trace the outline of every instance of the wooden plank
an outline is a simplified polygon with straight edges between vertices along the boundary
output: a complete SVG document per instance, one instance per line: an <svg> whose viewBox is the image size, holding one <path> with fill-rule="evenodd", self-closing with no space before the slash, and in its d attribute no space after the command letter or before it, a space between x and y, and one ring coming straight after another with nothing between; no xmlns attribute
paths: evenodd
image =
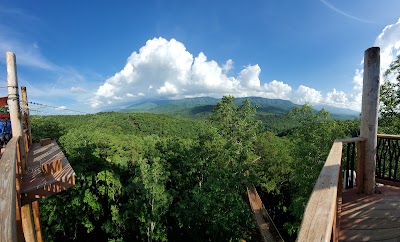
<svg viewBox="0 0 400 242"><path fill-rule="evenodd" d="M388 219L376 218L345 218L347 219L342 219L342 224L341 228L345 230L347 229L356 230L365 230L382 229L395 228L399 228L400 222L400 218L392 218Z"/></svg>
<svg viewBox="0 0 400 242"><path fill-rule="evenodd" d="M17 241L16 207L16 167L17 157L16 153L17 147L18 137L13 137L8 143L4 153L0 161L0 226L0 241Z"/></svg>
<svg viewBox="0 0 400 242"><path fill-rule="evenodd" d="M345 230L341 231L340 240L343 241L377 241L390 240L399 241L400 237L400 229L398 228L387 228L389 229L359 230Z"/></svg>
<svg viewBox="0 0 400 242"><path fill-rule="evenodd" d="M343 241L400 241L400 234L397 232L400 231L400 187L384 186L379 186L378 188L381 193L368 196L364 194L357 194L355 189L346 190L343 194L342 217L341 221L340 240Z"/></svg>
<svg viewBox="0 0 400 242"><path fill-rule="evenodd" d="M298 236L297 241L331 241L332 230L334 227L334 219L336 212L338 185L340 173L342 150L342 142L334 142L324 166L322 169L310 198L307 204Z"/></svg>
<svg viewBox="0 0 400 242"><path fill-rule="evenodd" d="M59 159L55 160L53 160L53 161L42 164L41 165L41 171L44 176L46 176L53 175L62 170L62 161Z"/></svg>

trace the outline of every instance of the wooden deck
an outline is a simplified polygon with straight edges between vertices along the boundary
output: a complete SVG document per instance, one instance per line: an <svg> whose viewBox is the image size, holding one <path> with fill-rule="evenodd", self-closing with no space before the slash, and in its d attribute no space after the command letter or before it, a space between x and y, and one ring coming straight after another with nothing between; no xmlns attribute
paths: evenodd
<svg viewBox="0 0 400 242"><path fill-rule="evenodd" d="M356 189L343 190L343 200L341 213L339 241L380 241L391 242L400 241L400 187L384 185L377 186L378 194L368 196L356 193Z"/></svg>
<svg viewBox="0 0 400 242"><path fill-rule="evenodd" d="M51 143L43 146L39 143L33 144L28 153L27 166L27 173L23 175L21 185L21 191L22 203L25 204L30 203L37 200L62 191L74 186L75 182L75 173L62 151L55 141L51 141ZM49 175L44 175L40 166L57 160L61 160L62 166L61 170L57 171L53 174Z"/></svg>

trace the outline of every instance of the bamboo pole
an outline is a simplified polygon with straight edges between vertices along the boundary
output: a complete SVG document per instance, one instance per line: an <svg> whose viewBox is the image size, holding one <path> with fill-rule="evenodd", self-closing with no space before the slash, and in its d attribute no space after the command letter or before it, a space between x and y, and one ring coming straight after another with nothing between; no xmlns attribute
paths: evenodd
<svg viewBox="0 0 400 242"><path fill-rule="evenodd" d="M379 83L380 79L380 47L373 47L366 50L364 54L364 70L363 83L362 104L361 121L360 136L368 139L365 142L364 182L364 193L368 195L374 194L375 190L375 177L377 137L379 102L379 91L380 87Z"/></svg>
<svg viewBox="0 0 400 242"><path fill-rule="evenodd" d="M6 53L7 70L8 92L8 103L9 109L12 128L12 137L20 137L20 145L17 151L20 154L22 170L22 174L24 174L26 170L26 156L27 154L25 144L25 140L23 134L22 123L20 109L19 99L18 84L17 74L16 59L15 54L11 52ZM32 221L32 213L30 204L23 206L21 208L22 225L25 238L26 242L36 242L35 233Z"/></svg>

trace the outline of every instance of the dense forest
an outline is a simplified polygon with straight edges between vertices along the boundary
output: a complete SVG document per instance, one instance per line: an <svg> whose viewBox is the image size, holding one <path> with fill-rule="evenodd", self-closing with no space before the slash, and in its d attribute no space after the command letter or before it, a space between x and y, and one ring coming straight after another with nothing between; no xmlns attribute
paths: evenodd
<svg viewBox="0 0 400 242"><path fill-rule="evenodd" d="M265 119L259 119L256 105L245 99L239 106L234 102L235 98L228 96L219 101L209 118L197 120L159 114L107 112L87 115L67 116L32 116L32 131L35 140L45 137L56 139L64 151L76 173L76 186L68 190L40 201L41 221L46 241L94 240L99 241L235 241L242 239L256 242L258 234L251 212L245 198L246 186L255 185L282 235L288 241L294 240L309 196L334 139L357 135L359 124L358 119L342 121L329 118L329 114L323 110L317 112L310 106L294 107L290 113L274 121L282 126L278 132L271 132Z"/></svg>
<svg viewBox="0 0 400 242"><path fill-rule="evenodd" d="M245 194L246 187L254 185L260 194L269 213L286 241L294 241L310 194L334 140L359 135L359 119L347 120L332 119L326 110L316 112L310 105L296 106L287 114L275 115L257 113L257 106L247 99L238 104L233 96L226 96L215 104L212 113L205 118L192 119L161 114L110 112L71 116L32 116L32 131L35 141L49 136L58 142L76 172L76 185L68 190L40 201L41 220L45 241L237 241L257 241L259 237ZM400 134L400 58L396 59L384 76L385 80L381 88L381 106L379 124L380 133ZM395 82L388 81L394 76Z"/></svg>

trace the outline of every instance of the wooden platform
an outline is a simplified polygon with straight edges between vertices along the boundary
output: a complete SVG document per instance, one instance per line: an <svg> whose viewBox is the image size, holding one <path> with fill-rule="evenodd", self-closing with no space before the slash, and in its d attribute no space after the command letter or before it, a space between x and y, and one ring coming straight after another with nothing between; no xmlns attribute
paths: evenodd
<svg viewBox="0 0 400 242"><path fill-rule="evenodd" d="M55 141L51 141L51 143L44 146L39 143L33 144L28 154L27 165L27 171L25 175L23 175L21 183L21 190L22 204L26 204L62 191L74 186L75 182L75 173L62 151ZM62 169L54 174L45 176L41 170L41 165L49 163L60 159L62 163Z"/></svg>
<svg viewBox="0 0 400 242"><path fill-rule="evenodd" d="M400 187L397 187L385 185L381 185L376 188L380 193L370 196L360 194L356 194L356 190L354 189L343 190L343 199L341 217L339 240L342 241L380 241L391 242L400 241Z"/></svg>

